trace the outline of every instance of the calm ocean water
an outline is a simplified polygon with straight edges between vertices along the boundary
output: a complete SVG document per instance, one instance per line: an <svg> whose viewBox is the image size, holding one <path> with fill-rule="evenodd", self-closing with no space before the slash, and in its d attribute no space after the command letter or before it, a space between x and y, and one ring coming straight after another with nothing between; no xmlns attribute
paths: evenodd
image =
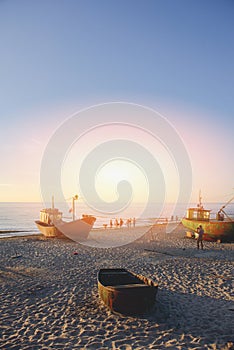
<svg viewBox="0 0 234 350"><path fill-rule="evenodd" d="M39 232L34 222L39 218L39 213L43 206L41 203L24 203L2 202L0 205L0 238L14 236L21 236L27 234L38 234ZM156 204L151 206L151 208L147 211L147 215L143 213L143 206L140 204L135 205L122 212L117 215L109 216L98 213L86 207L82 204L76 205L76 209L77 217L82 216L77 213L83 214L81 213L91 214L97 217L97 219L94 228L98 228L103 227L103 224L109 224L110 219L114 220L115 218L119 219L121 216L124 221L135 216L137 225L151 225L159 215L159 206ZM175 220L176 218L180 219L185 215L186 205L178 205L176 211L173 211L174 204L166 204L161 214L161 218L166 218L170 221L171 219ZM205 203L204 207L213 211L210 213L214 215L224 203ZM69 207L66 205L56 206L62 211L66 220L71 219L71 215L69 212ZM234 203L230 203L225 209L226 213L234 218ZM188 206L196 206L196 204L192 203Z"/></svg>

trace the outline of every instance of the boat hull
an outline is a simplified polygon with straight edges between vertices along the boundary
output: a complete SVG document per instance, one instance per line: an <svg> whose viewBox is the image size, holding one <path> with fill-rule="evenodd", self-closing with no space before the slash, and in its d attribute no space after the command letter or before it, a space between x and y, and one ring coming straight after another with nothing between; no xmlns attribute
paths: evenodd
<svg viewBox="0 0 234 350"><path fill-rule="evenodd" d="M223 242L233 242L234 240L234 223L233 221L229 221L223 220L225 221L212 220L205 222L206 221L193 220L185 218L182 221L183 226L194 232L196 232L199 225L203 225L202 226L204 230L204 235L203 239L206 240L220 240Z"/></svg>
<svg viewBox="0 0 234 350"><path fill-rule="evenodd" d="M98 287L99 295L102 300L105 304L111 311L123 314L142 314L149 311L153 306L155 302L155 298L157 293L158 285L151 280L143 276L135 274L124 269L101 269L98 274Z"/></svg>
<svg viewBox="0 0 234 350"><path fill-rule="evenodd" d="M62 232L59 231L56 226L52 225L49 225L42 222L38 220L36 221L35 222L37 227L40 231L45 237L54 238L58 237L59 238L65 238L65 237Z"/></svg>
<svg viewBox="0 0 234 350"><path fill-rule="evenodd" d="M58 223L56 223L56 226L60 232L67 237L75 241L77 241L81 242L87 240L89 233L93 227L94 223L96 220L96 218L92 217L89 216L81 219L69 222L66 222L62 221Z"/></svg>
<svg viewBox="0 0 234 350"><path fill-rule="evenodd" d="M88 216L90 217L84 217L84 218L69 222L66 222L61 220L53 225L49 225L40 221L35 221L36 224L38 228L44 236L51 238L69 238L75 241L81 242L86 240L88 237L89 233L93 227L94 223L96 219L94 217Z"/></svg>

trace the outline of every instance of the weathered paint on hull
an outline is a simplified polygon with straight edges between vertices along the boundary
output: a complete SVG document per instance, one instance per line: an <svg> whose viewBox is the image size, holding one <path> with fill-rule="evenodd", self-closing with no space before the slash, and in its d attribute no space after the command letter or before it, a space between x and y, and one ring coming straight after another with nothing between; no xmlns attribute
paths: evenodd
<svg viewBox="0 0 234 350"><path fill-rule="evenodd" d="M86 217L81 219L69 222L66 222L62 221L55 225L49 225L44 223L40 221L35 221L36 224L38 228L42 233L45 236L49 238L69 238L75 241L79 241L81 242L86 240L89 234L90 230L91 230L96 219L97 218L91 217Z"/></svg>
<svg viewBox="0 0 234 350"><path fill-rule="evenodd" d="M96 218L89 217L85 218L87 217L81 219L69 222L63 222L56 224L57 228L61 232L67 237L75 241L77 241L81 242L87 240L89 233L93 227L94 221L95 223Z"/></svg>
<svg viewBox="0 0 234 350"><path fill-rule="evenodd" d="M103 286L98 280L98 289L100 297L107 306L111 311L127 315L142 314L148 312L152 308L154 304L158 286L154 283L143 276L135 275L141 277L145 280L145 284L120 285L118 286ZM147 281L150 283L147 286Z"/></svg>
<svg viewBox="0 0 234 350"><path fill-rule="evenodd" d="M224 242L225 241L229 242L234 241L234 222L232 221L223 221L211 220L207 222L203 221L194 220L190 220L185 218L183 219L182 220L182 224L187 228L195 232L196 232L198 225L202 225L203 228L205 233L204 234L204 240L206 240L206 235L208 241L210 237L211 239L217 240L219 239Z"/></svg>
<svg viewBox="0 0 234 350"><path fill-rule="evenodd" d="M45 237L52 238L65 238L65 236L53 225L47 225L39 221L35 221L36 224L38 228Z"/></svg>
<svg viewBox="0 0 234 350"><path fill-rule="evenodd" d="M142 289L142 287L122 288L122 290L109 287L108 289L100 284L98 288L99 290L99 294L101 298L104 302L110 309L112 311L124 314L141 314L147 312L151 309L154 304L155 300L156 292L155 288L152 287L144 291L144 285Z"/></svg>

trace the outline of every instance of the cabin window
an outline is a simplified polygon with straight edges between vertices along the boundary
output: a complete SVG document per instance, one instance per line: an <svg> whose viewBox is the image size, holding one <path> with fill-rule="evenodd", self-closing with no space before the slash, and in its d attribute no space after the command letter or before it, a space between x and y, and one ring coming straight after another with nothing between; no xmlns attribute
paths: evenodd
<svg viewBox="0 0 234 350"><path fill-rule="evenodd" d="M199 220L208 221L210 217L210 212L208 211L202 210L192 209L187 211L187 218L193 220Z"/></svg>

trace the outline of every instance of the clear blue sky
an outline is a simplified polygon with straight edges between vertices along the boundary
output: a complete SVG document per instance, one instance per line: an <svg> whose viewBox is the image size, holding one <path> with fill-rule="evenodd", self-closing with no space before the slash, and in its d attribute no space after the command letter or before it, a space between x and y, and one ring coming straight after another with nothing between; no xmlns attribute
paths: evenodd
<svg viewBox="0 0 234 350"><path fill-rule="evenodd" d="M193 162L193 145L189 145L190 140L200 143L200 138L213 137L209 155L213 160L211 166L204 169L204 161L201 165L194 153L195 176L203 172L213 178L217 172L217 180L223 184L223 190L219 190L216 195L232 192L234 185L233 177L234 169L233 163L234 97L234 2L230 0L219 1L213 0L199 0L195 1L181 0L172 1L166 0L117 0L96 1L82 0L24 0L18 1L0 0L0 41L1 45L0 66L0 103L1 129L0 133L1 159L1 176L0 180L3 196L1 200L7 200L4 185L16 185L18 180L38 187L38 175L42 150L49 137L62 121L79 108L110 101L124 101L142 104L156 109L167 117L176 127L191 149L191 157ZM28 170L25 158L30 162L31 157L37 157L37 164L33 159L32 167ZM224 160L216 163L215 158L218 153L224 154ZM21 152L23 170L18 167L19 152ZM203 181L199 178L195 179L195 185L200 186ZM34 149L39 142L41 149ZM207 191L212 195L212 188ZM195 138L193 131L198 134ZM45 125L49 128L46 132Z"/></svg>

